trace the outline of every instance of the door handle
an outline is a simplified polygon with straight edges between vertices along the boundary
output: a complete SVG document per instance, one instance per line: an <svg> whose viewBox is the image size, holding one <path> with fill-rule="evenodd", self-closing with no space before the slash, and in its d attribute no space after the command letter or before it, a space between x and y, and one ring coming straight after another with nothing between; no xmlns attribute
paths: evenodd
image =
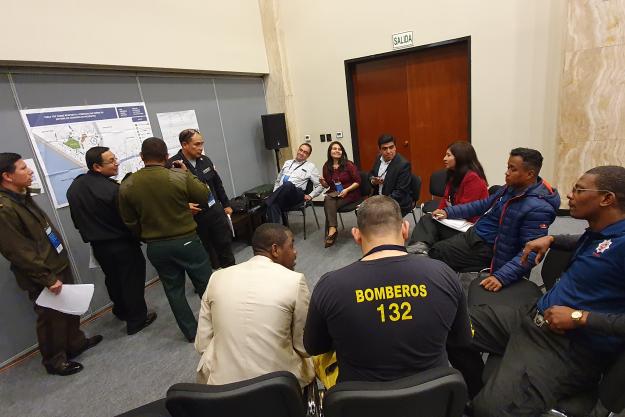
<svg viewBox="0 0 625 417"><path fill-rule="evenodd" d="M406 148L409 144L409 143L406 139L406 141L404 141L404 145Z"/></svg>

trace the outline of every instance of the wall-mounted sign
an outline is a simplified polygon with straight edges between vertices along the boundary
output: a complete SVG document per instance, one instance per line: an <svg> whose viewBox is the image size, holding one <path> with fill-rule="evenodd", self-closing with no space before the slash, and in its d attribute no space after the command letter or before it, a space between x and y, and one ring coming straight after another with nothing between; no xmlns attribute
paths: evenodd
<svg viewBox="0 0 625 417"><path fill-rule="evenodd" d="M392 39L393 49L400 49L414 46L413 45L413 31L409 31L405 32L397 33L392 35Z"/></svg>

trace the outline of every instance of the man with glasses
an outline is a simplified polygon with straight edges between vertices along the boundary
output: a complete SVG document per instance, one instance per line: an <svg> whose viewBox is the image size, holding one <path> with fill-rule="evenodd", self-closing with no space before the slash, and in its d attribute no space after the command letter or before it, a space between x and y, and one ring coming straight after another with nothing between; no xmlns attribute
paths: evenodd
<svg viewBox="0 0 625 417"><path fill-rule="evenodd" d="M90 243L95 258L101 267L105 277L105 284L110 298L113 303L113 314L119 319L126 322L127 335L135 334L152 323L158 315L154 312L148 312L144 297L144 290L146 274L146 262L138 241L124 224L118 210L118 202L119 184L113 179L118 173L119 163L113 152L107 147L97 146L89 149L85 155L88 172L75 178L67 191L67 195L72 219L84 242Z"/></svg>
<svg viewBox="0 0 625 417"><path fill-rule="evenodd" d="M618 166L600 166L590 170L580 177L568 197L571 217L588 221L589 226L576 243L571 245L571 239L546 236L527 243L523 253L522 262L539 262L553 242L574 251L567 267L554 287L537 300L521 308L514 308L503 305L482 305L472 307L470 313L474 334L471 353L466 352L462 362L452 360L463 372L467 381L480 381L482 360L479 351L504 355L501 364L474 399L473 404L476 416L518 417L539 415L555 406L559 400L594 388L606 366L625 350L625 332L623 318L625 311L625 168ZM470 368L478 374L471 376L464 372Z"/></svg>

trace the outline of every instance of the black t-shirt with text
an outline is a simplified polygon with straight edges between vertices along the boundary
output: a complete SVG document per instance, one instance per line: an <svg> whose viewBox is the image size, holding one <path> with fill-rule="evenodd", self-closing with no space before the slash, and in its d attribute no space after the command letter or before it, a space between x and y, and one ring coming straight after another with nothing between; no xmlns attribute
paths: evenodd
<svg viewBox="0 0 625 417"><path fill-rule="evenodd" d="M434 367L447 365L446 345L448 338L451 345L468 345L472 339L465 298L457 274L442 262L425 257L410 254L367 261L358 261L342 269L324 274L312 293L304 335L304 344L307 351L314 356L336 349L339 371L338 381L384 381L397 379Z"/></svg>

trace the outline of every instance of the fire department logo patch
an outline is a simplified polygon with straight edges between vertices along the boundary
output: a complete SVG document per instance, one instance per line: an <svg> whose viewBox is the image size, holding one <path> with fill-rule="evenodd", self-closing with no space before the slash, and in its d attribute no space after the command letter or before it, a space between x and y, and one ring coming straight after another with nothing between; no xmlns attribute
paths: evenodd
<svg viewBox="0 0 625 417"><path fill-rule="evenodd" d="M605 240L598 245L595 251L597 253L602 253L608 249L611 245L612 243L610 239L606 239L608 240Z"/></svg>

